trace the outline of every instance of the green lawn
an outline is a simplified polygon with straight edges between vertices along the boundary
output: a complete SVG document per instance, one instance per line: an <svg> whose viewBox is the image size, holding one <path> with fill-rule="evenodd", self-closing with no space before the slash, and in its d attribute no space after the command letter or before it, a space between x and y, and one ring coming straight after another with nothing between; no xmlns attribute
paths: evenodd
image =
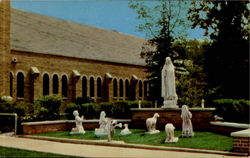
<svg viewBox="0 0 250 158"><path fill-rule="evenodd" d="M178 142L174 144L166 144L164 143L166 136L165 132L163 131L157 134L151 135L149 135L145 134L145 130L137 129L130 130L133 132L131 135L125 136L121 136L119 135L120 131L120 129L116 129L116 133L114 137L111 139L116 140L120 140L124 141L128 143L141 144L158 145L162 146L166 146L183 147L190 148L207 149L223 151L230 151L232 148L232 139L231 137L213 133L211 132L195 132L195 136L192 138L179 138ZM95 137L94 132L95 131L86 131L85 135L70 135L69 132L53 132L49 133L37 134L40 136L60 137L64 138L81 139L107 139L107 137L97 138ZM175 131L175 135L176 137L180 137L181 135L181 131Z"/></svg>
<svg viewBox="0 0 250 158"><path fill-rule="evenodd" d="M25 150L18 149L14 148L4 147L0 146L0 157L58 157L63 158L63 157L67 158L71 157L74 158L73 156L69 156L53 154L48 153L40 152Z"/></svg>

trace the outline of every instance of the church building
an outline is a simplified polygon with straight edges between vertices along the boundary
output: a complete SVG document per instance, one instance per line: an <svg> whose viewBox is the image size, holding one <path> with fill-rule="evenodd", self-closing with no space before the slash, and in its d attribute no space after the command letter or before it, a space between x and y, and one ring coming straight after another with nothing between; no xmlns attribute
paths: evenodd
<svg viewBox="0 0 250 158"><path fill-rule="evenodd" d="M0 96L10 96L19 101L32 102L41 96L48 95L57 94L62 96L65 102L72 102L78 97L90 97L98 102L102 102L124 100L146 100L148 95L149 86L147 82L146 64L144 59L140 57L141 48L146 41L145 39L117 32L89 26L46 16L27 12L11 8L10 0L0 0Z"/></svg>

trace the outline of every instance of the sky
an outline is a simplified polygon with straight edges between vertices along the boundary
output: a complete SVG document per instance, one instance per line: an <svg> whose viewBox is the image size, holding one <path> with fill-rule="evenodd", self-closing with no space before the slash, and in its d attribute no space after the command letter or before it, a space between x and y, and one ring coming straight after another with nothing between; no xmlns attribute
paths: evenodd
<svg viewBox="0 0 250 158"><path fill-rule="evenodd" d="M102 28L109 30L115 30L123 33L141 37L143 38L147 38L146 34L137 30L136 27L139 23L139 19L136 19L137 14L134 10L128 7L128 0L12 0L11 3L12 8L14 8L40 14L74 22ZM189 39L191 38L204 39L203 30L199 29L192 30L188 28L187 33L190 34L186 37Z"/></svg>

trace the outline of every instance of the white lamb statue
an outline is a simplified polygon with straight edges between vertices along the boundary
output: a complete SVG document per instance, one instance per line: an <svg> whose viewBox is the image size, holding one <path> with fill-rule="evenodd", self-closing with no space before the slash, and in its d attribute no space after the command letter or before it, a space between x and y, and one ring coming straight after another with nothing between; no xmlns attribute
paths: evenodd
<svg viewBox="0 0 250 158"><path fill-rule="evenodd" d="M172 123L169 123L165 125L166 138L165 143L174 143L178 142L178 138L176 137L174 137L174 132L175 128Z"/></svg>
<svg viewBox="0 0 250 158"><path fill-rule="evenodd" d="M124 128L125 127L122 131L121 129L120 135L124 135L122 136L127 135L128 135L132 133L128 128L128 124L124 124Z"/></svg>
<svg viewBox="0 0 250 158"><path fill-rule="evenodd" d="M153 134L158 133L161 131L157 130L156 129L157 118L160 117L158 113L155 113L153 117L152 118L148 118L146 121L146 125L148 132L145 133L148 134Z"/></svg>

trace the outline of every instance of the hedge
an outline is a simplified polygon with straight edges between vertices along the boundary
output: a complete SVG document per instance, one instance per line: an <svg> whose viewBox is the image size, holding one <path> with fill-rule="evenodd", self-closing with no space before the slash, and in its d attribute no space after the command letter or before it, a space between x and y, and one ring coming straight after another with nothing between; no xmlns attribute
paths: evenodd
<svg viewBox="0 0 250 158"><path fill-rule="evenodd" d="M119 101L115 102L111 102L95 103L89 103L78 105L74 103L72 103L68 104L65 112L67 113L67 118L70 119L74 119L73 112L74 110L78 110L79 114L84 116L87 119L99 119L99 116L101 111L105 111L107 117L113 118L126 119L130 119L131 117L131 113L130 108L137 108L138 106L138 102L134 101ZM148 102L144 101L141 103L141 107L143 108L149 107L147 108L152 107L152 102Z"/></svg>
<svg viewBox="0 0 250 158"><path fill-rule="evenodd" d="M220 116L224 118L224 121L232 122L245 123L250 123L249 116L250 105L250 101L249 100L239 99L241 100L227 99L219 99L213 101L213 104L216 108L216 115Z"/></svg>

